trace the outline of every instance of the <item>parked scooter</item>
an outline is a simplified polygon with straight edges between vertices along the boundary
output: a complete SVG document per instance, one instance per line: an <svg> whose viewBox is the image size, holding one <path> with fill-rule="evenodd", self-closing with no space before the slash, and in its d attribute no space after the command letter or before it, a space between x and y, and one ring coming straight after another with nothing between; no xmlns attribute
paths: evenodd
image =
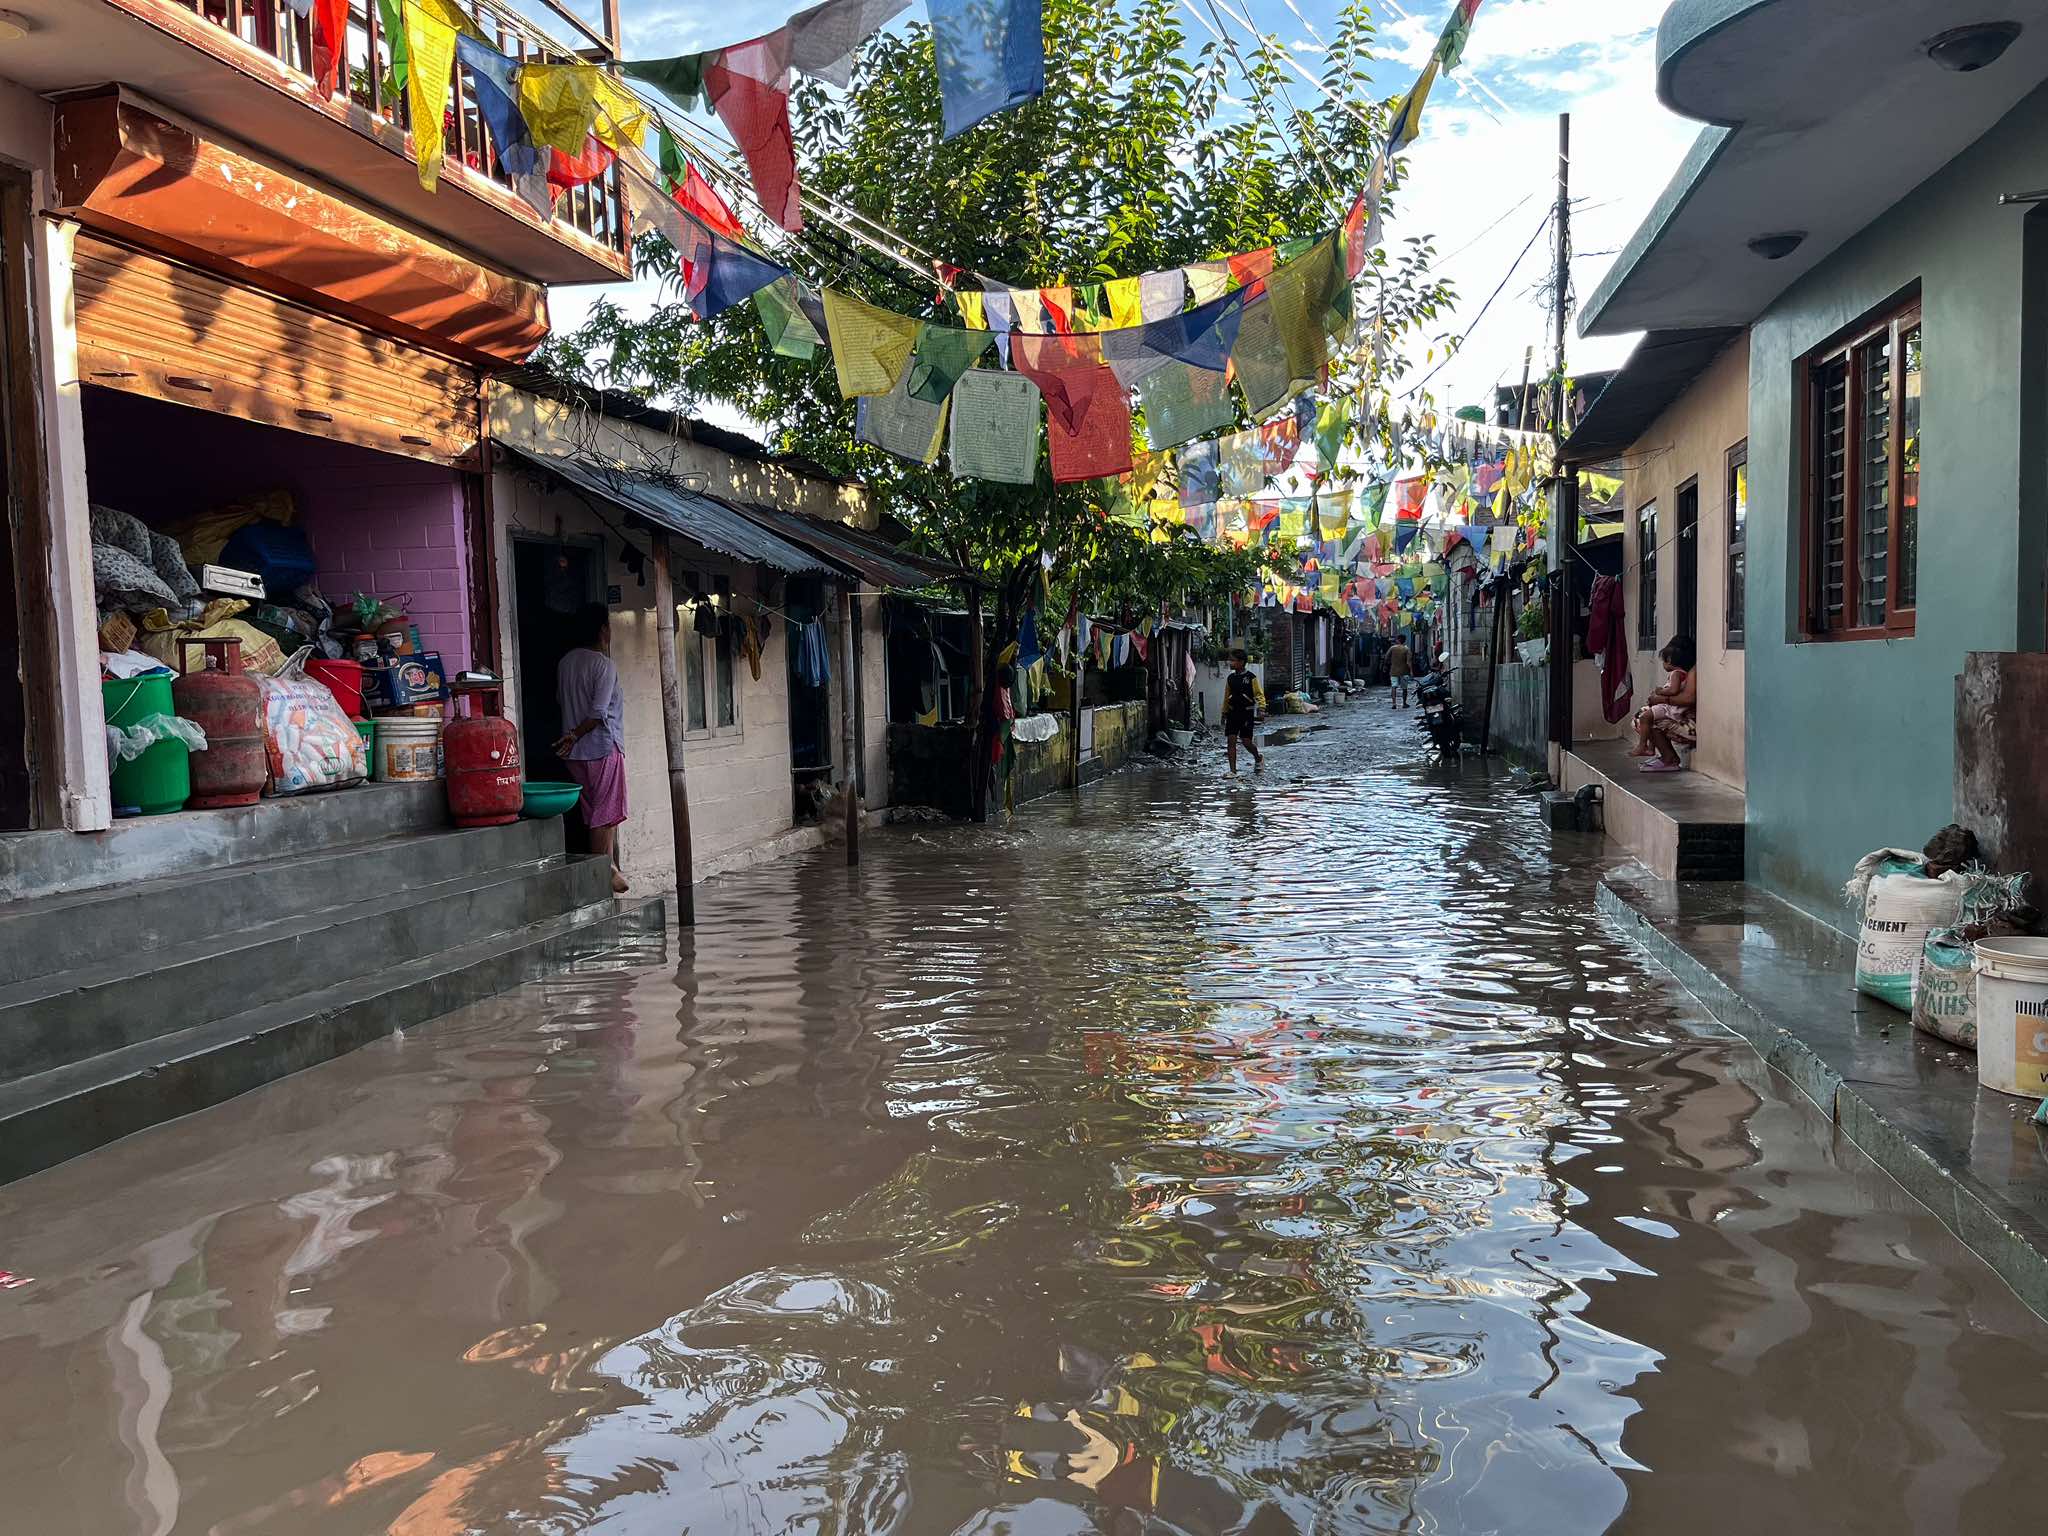
<svg viewBox="0 0 2048 1536"><path fill-rule="evenodd" d="M1460 759L1464 749L1465 718L1463 709L1452 699L1448 676L1432 672L1420 681L1416 694L1418 706L1417 725L1423 732L1429 744L1432 762L1440 766Z"/></svg>

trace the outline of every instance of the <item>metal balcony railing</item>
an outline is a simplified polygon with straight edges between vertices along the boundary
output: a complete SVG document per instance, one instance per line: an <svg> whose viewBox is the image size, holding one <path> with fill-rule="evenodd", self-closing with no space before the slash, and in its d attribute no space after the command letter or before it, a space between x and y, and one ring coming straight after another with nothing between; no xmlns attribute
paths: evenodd
<svg viewBox="0 0 2048 1536"><path fill-rule="evenodd" d="M390 94L391 49L377 0L350 0L347 64L335 94L385 122L410 132L410 108L404 93ZM282 0L177 0L181 4L302 75L317 92L310 18L301 18ZM474 0L470 8L494 46L511 57L548 62L584 62L616 56L617 0L605 0L607 37L552 0L544 0L591 41L581 53L547 37L525 19L495 0ZM623 251L627 240L618 167L610 166L601 177L563 192L556 203L554 219L613 251ZM444 116L444 139L449 157L509 189L511 184L500 163L477 105L473 78L458 60L454 73L455 88Z"/></svg>

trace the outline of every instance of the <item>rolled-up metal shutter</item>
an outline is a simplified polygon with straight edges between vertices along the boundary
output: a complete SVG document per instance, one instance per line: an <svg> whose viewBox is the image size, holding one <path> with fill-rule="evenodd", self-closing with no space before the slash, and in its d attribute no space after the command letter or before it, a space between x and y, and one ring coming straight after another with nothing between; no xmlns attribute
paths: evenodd
<svg viewBox="0 0 2048 1536"><path fill-rule="evenodd" d="M479 376L473 368L192 267L81 232L76 242L74 273L80 380L417 459L453 465L472 454L480 436Z"/></svg>

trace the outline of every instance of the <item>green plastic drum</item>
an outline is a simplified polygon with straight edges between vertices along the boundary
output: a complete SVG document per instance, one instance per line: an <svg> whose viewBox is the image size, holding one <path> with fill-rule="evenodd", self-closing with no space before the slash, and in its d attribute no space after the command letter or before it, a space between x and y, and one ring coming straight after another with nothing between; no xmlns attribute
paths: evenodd
<svg viewBox="0 0 2048 1536"><path fill-rule="evenodd" d="M153 742L139 757L111 764L111 790L115 814L158 815L182 810L190 795L189 750L181 740ZM151 715L175 715L170 674L161 673L128 680L103 681L103 699L108 725L131 726Z"/></svg>

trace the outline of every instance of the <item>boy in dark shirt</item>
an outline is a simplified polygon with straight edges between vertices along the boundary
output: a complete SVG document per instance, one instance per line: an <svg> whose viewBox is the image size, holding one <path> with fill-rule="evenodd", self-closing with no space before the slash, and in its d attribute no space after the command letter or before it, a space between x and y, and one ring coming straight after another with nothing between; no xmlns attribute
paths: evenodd
<svg viewBox="0 0 2048 1536"><path fill-rule="evenodd" d="M1250 752L1256 768L1262 770L1263 760L1256 741L1256 719L1265 702L1258 679L1248 671L1246 651L1241 648L1232 651L1230 661L1231 670L1226 678L1222 716L1229 767L1232 773L1236 773L1238 747L1241 739Z"/></svg>

